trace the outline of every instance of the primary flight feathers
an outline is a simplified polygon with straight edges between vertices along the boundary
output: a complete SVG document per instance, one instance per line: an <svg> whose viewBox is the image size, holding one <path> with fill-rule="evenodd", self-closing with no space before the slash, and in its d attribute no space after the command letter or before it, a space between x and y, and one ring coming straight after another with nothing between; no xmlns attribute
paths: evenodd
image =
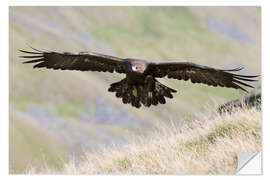
<svg viewBox="0 0 270 180"><path fill-rule="evenodd" d="M162 62L160 63L137 59L125 58L121 58L90 52L79 52L75 53L67 52L63 52L43 51L32 48L33 52L22 50L18 50L28 55L24 56L19 57L32 59L23 63L36 63L33 68L47 68L51 69L88 71L92 71L126 73L126 78L110 85L109 91L116 92L116 96L122 98L123 103L129 103L133 106L139 108L142 104L147 107L159 104L157 103L165 104L166 102L165 97L169 98L173 98L171 93L175 93L177 91L160 83L156 78L161 78L166 77L181 80L189 80L193 83L201 83L213 86L218 86L239 89L247 92L244 87L254 88L246 82L257 81L255 76L251 76L235 74L235 72L242 70L243 68L239 67L239 68L223 70L224 69L217 69L189 62Z"/></svg>

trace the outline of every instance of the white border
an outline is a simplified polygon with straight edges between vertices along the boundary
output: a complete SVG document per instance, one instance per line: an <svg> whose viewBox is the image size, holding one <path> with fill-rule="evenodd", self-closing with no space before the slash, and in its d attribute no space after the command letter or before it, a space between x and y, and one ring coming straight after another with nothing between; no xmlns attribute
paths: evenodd
<svg viewBox="0 0 270 180"><path fill-rule="evenodd" d="M264 134L263 145L263 162L264 168L263 170L264 176L257 176L256 178L265 178L270 175L269 163L270 157L269 153L270 151L269 147L270 137L269 135L270 131L270 127L269 110L267 111L270 107L269 101L270 91L269 82L270 64L270 44L268 43L270 39L269 35L270 31L269 22L270 24L270 10L268 4L269 0L195 0L157 0L153 3L152 0L138 0L134 1L130 0L93 0L89 1L83 0L64 0L66 1L58 0L59 1L53 0L40 1L34 0L11 0L8 2L2 3L0 7L1 19L1 36L0 40L1 46L0 77L0 92L1 90L0 97L1 102L0 105L0 159L0 175L4 178L18 178L22 179L31 178L43 178L45 179L59 177L48 175L50 176L12 176L8 175L8 60L8 47L9 42L8 35L8 6L17 5L29 6L30 5L57 5L66 6L75 5L84 6L88 5L97 6L101 6L112 5L117 6L121 5L128 6L139 5L146 6L150 5L159 6L167 5L166 6L178 5L191 6L226 6L230 5L239 6L262 6L262 22L263 26L262 39L262 59L263 57L262 67L263 79L262 77L263 95L263 106L264 110L263 123L263 130ZM203 179L220 178L228 178L227 176L187 176L183 177L175 176L155 176L155 178L186 178L188 179L198 177ZM106 177L104 176L76 176L76 178L83 178L88 179L93 177L98 179ZM126 178L127 176L111 176L108 178L117 179ZM70 179L74 176L64 176L60 178ZM253 176L240 176L240 178L254 178ZM127 177L137 179L137 176L129 176ZM229 178L239 178L239 176L230 176ZM149 176L145 177L149 179Z"/></svg>
<svg viewBox="0 0 270 180"><path fill-rule="evenodd" d="M0 48L1 52L0 65L0 115L1 116L0 121L0 160L1 158L0 165L0 174L8 172L8 46L8 39L8 7L6 6L1 6L1 11L0 9L1 15L1 27L0 29L1 33L0 40L1 44Z"/></svg>

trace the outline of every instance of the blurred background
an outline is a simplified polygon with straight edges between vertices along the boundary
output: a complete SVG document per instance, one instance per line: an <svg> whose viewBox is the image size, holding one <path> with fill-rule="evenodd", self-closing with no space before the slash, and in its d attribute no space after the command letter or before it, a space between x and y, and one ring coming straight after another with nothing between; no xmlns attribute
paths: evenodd
<svg viewBox="0 0 270 180"><path fill-rule="evenodd" d="M84 151L96 151L102 146L121 145L129 143L137 136L143 135L155 129L155 125L161 121L177 120L188 124L194 117L204 115L210 110L214 110L220 105L228 101L244 96L243 92L234 89L216 88L187 82L165 79L160 79L161 82L178 91L172 100L168 99L166 104L155 107L138 109L122 104L121 99L116 98L114 94L107 91L109 84L121 80L125 75L93 72L59 71L43 69L33 69L31 65L23 64L18 49L30 50L27 44L39 49L58 51L92 51L125 58L137 58L155 61L165 61L172 60L189 61L218 68L234 68L240 66L246 67L240 74L261 74L261 11L259 7L9 7L9 44L10 112L10 145L9 149L10 173L21 173L29 167L39 168L45 163L54 168L61 168L64 162L72 158L79 161ZM260 82L256 82L254 86L259 86Z"/></svg>

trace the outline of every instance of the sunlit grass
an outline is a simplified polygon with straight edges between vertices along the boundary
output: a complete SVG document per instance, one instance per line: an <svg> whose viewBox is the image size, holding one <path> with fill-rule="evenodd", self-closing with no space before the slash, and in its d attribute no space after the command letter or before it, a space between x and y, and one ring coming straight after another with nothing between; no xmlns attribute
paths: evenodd
<svg viewBox="0 0 270 180"><path fill-rule="evenodd" d="M147 135L139 137L129 144L124 146L118 146L109 148L105 146L100 152L86 152L86 156L80 163L75 165L73 161L65 164L63 170L46 169L39 171L29 172L36 173L87 174L235 174L237 166L237 153L256 153L261 147L261 112L254 109L241 109L230 115L221 116L217 114L212 115L211 117L203 116L197 119L193 119L191 124L182 124L178 121L161 122L156 130L151 132Z"/></svg>

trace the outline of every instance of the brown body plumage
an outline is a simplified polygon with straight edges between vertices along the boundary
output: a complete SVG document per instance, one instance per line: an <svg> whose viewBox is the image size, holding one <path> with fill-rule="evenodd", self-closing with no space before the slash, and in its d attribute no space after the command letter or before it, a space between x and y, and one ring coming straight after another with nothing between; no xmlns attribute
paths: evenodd
<svg viewBox="0 0 270 180"><path fill-rule="evenodd" d="M212 86L218 86L239 89L247 91L242 87L240 85L253 88L254 87L244 82L249 81L257 81L253 79L259 76L248 76L233 74L232 72L240 71L243 68L238 68L227 70L217 69L188 62L167 62L159 63L136 59L124 59L91 52L81 52L77 53L63 52L64 53L49 51L41 51L33 48L33 52L21 50L20 51L31 55L20 57L34 59L23 63L37 63L33 68L46 68L66 70L95 71L125 73L127 77L118 82L111 84L108 90L116 93L116 97L121 98L124 104L130 104L135 107L140 108L142 104L149 108L151 105L166 104L166 98L173 98L172 92L173 94L177 91L160 83L156 78L161 78L166 77L186 81L190 79L192 83L203 83Z"/></svg>

